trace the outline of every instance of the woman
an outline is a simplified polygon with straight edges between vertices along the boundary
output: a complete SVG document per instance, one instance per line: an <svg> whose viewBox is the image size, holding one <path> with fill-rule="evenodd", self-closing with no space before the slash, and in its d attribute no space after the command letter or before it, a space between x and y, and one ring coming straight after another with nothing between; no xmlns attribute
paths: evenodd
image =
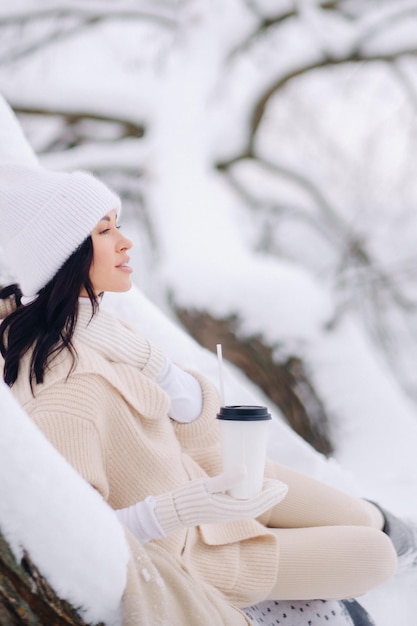
<svg viewBox="0 0 417 626"><path fill-rule="evenodd" d="M99 308L101 294L106 291L126 291L132 286L128 252L132 244L119 230L120 199L90 174L49 172L43 169L4 165L0 167L0 214L3 226L0 242L25 298L22 306L18 288L12 288L2 294L16 300L0 326L0 347L4 362L4 379L25 409L52 443L115 510L120 520L149 551L162 548L197 581L217 590L222 598L241 608L262 601L332 599L360 596L391 577L397 566L396 551L386 532L388 522L381 509L368 501L356 499L286 467L267 461L265 489L252 500L241 502L223 493L243 477L239 471L221 475L221 460L216 420L219 398L214 386L196 372L187 372L172 364L157 348Z"/></svg>

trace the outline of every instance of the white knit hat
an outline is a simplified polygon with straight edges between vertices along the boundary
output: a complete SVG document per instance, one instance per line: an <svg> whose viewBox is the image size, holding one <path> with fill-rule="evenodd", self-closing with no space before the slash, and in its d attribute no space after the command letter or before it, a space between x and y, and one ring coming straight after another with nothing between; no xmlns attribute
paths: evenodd
<svg viewBox="0 0 417 626"><path fill-rule="evenodd" d="M34 296L48 283L80 244L84 241L104 215L114 209L120 214L121 206L119 197L91 174L79 171L70 173L49 171L41 167L0 163L0 243L5 259L25 296Z"/></svg>

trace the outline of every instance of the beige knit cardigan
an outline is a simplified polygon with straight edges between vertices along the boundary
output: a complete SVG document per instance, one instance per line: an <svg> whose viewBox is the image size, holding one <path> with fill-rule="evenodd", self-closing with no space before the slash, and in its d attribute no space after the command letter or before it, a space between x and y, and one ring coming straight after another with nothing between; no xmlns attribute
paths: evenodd
<svg viewBox="0 0 417 626"><path fill-rule="evenodd" d="M113 509L127 507L151 495L163 493L191 479L220 472L221 467L218 426L215 417L219 403L217 391L209 381L194 373L203 390L203 408L200 417L190 424L175 423L168 417L169 397L154 381L163 363L163 356L159 349L140 337L131 329L101 310L91 321L91 307L83 304L80 310L73 342L77 355L75 364L67 350L55 357L46 373L44 383L35 386L33 397L28 378L29 354L24 359L12 391L28 413L51 442L87 481L95 487ZM259 520L207 525L177 531L164 538L147 544L151 552L153 544L168 552L195 581L201 580L217 589L229 601L243 607L264 599L275 583L278 567L278 548L276 538Z"/></svg>

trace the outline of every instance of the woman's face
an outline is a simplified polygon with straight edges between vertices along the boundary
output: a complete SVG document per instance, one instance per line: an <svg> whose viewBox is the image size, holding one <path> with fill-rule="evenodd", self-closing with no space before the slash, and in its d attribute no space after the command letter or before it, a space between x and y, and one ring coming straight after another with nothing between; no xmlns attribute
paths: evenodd
<svg viewBox="0 0 417 626"><path fill-rule="evenodd" d="M133 270L128 264L130 259L126 252L132 247L132 242L121 233L117 224L117 215L115 209L106 214L100 221L91 233L93 246L93 261L90 268L89 276L94 290L97 295L104 291L119 292L123 292L129 290L131 286L131 280L130 276Z"/></svg>

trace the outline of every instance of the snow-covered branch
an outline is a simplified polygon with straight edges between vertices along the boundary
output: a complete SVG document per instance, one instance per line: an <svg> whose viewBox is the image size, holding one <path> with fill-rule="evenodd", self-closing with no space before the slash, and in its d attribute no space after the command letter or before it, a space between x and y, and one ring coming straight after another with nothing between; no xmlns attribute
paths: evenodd
<svg viewBox="0 0 417 626"><path fill-rule="evenodd" d="M148 0L126 1L120 0L116 3L111 3L91 0L87 3L80 0L72 0L66 1L56 0L43 4L29 0L0 6L0 24L12 24L41 18L60 17L81 17L85 19L135 19L156 20L161 26L170 27L176 26L179 4L175 2L175 6L170 2L153 2Z"/></svg>
<svg viewBox="0 0 417 626"><path fill-rule="evenodd" d="M263 15L262 10L255 7L251 7L256 15L259 19L258 23L242 41L230 51L228 58L228 62L238 55L246 52L250 49L251 45L255 43L262 37L268 34L269 30L273 29L289 20L299 16L299 11L296 7L290 8L286 8L281 12L275 15ZM319 0L317 7L325 11L333 11L337 9L339 2L330 0Z"/></svg>
<svg viewBox="0 0 417 626"><path fill-rule="evenodd" d="M178 6L174 8L168 4L120 2L113 6L103 2L49 2L46 6L29 2L0 8L0 27L23 26L35 32L28 41L24 38L0 56L0 64L14 62L33 55L51 45L57 43L61 44L91 28L108 21L116 20L129 22L133 20L155 23L159 27L165 29L175 29L178 25ZM36 26L50 23L46 29L42 28L38 34Z"/></svg>

